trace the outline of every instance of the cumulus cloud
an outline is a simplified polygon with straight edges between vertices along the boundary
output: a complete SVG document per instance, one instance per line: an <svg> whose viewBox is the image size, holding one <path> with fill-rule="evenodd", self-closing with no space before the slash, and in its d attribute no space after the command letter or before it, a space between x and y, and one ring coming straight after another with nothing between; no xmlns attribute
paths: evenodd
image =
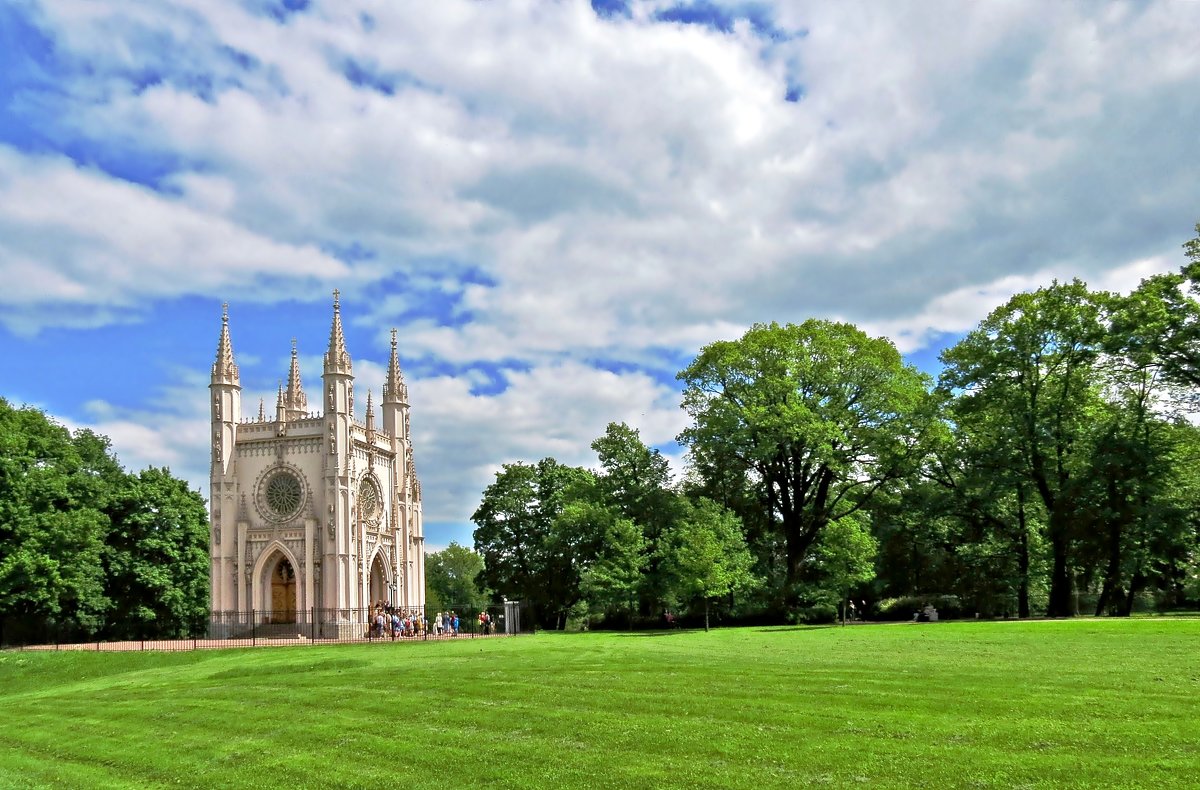
<svg viewBox="0 0 1200 790"><path fill-rule="evenodd" d="M0 145L0 275L7 283L0 296L4 322L13 330L31 330L48 324L73 326L104 323L129 310L137 311L142 300L169 298L191 293L219 293L266 280L289 283L284 292L345 274L346 266L310 245L296 246L261 237L226 219L201 212L160 195L143 186L113 179L77 166L63 157L25 156Z"/></svg>
<svg viewBox="0 0 1200 790"><path fill-rule="evenodd" d="M653 443L667 443L681 426L670 375L704 343L741 334L752 322L837 316L891 337L907 352L966 329L1014 292L1077 276L1111 290L1183 262L1171 252L1190 233L1200 199L1200 163L1194 158L1200 5L1176 3L1055 4L853 3L636 0L600 15L587 2L314 2L297 11L259 2L47 0L21 6L24 23L46 39L27 56L40 62L3 111L37 132L36 142L0 139L0 323L22 333L138 320L144 303L233 292L244 302L322 301L333 283L365 308L352 319L377 328L376 346L355 359L362 412L366 388L378 392L388 345L382 327L400 327L421 444L417 458L436 519L463 520L499 463L554 454L569 463L587 463L586 445L611 420L628 419ZM135 459L207 458L206 431L192 445L165 434L179 414L149 402L93 415ZM319 377L319 358L303 347L306 382Z"/></svg>
<svg viewBox="0 0 1200 790"><path fill-rule="evenodd" d="M913 325L956 292L1055 267L1090 277L1161 250L1168 233L1178 234L1197 183L1187 135L1146 118L1194 114L1187 96L1200 65L1188 35L1200 11L1180 5L1086 7L817 4L766 4L752 20L740 4L709 3L715 24L684 24L672 3L634 2L626 15L597 15L587 3L316 4L282 20L251 5L181 1L149 7L112 3L47 2L36 21L94 74L76 83L103 83L102 100L77 101L68 122L104 139L138 139L182 163L163 182L178 192L167 201L135 188L109 195L84 178L54 191L92 191L127 215L150 201L180 214L162 233L175 239L222 238L246 252L226 269L260 285L276 274L261 262L272 256L302 276L309 266L364 289L399 270L417 279L484 271L491 282L464 290L472 320L459 326L417 325L414 334L428 353L495 359L600 350L636 356L650 335L686 350L710 327L836 313L854 320ZM111 315L119 297L91 286L87 273L119 267L137 273L179 260L189 272L179 286L204 291L215 274L186 266L188 243L134 245L103 237L85 251L63 244L83 274L56 263L38 286ZM353 247L372 253L339 269L317 250ZM8 253L13 271L32 267L29 249ZM1130 194L1109 206L1096 206L1119 185ZM1144 132L1163 155L1145 153ZM931 336L931 324L909 336Z"/></svg>

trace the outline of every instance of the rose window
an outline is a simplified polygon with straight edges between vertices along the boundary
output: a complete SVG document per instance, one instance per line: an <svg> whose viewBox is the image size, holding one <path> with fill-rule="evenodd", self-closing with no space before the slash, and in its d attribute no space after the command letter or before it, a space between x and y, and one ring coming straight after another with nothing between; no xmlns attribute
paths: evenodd
<svg viewBox="0 0 1200 790"><path fill-rule="evenodd" d="M303 489L299 480L291 472L281 471L272 477L266 485L265 494L266 503L272 514L281 519L285 519L295 514L303 500Z"/></svg>

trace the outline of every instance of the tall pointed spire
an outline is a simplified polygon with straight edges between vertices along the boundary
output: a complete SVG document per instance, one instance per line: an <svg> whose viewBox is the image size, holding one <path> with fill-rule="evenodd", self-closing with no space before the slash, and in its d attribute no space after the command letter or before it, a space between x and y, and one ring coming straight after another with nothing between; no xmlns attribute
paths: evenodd
<svg viewBox="0 0 1200 790"><path fill-rule="evenodd" d="M304 416L307 410L307 400L302 385L298 360L297 341L293 336L292 341L291 360L287 387L285 395L285 406L287 410L289 419L294 419Z"/></svg>
<svg viewBox="0 0 1200 790"><path fill-rule="evenodd" d="M373 406L372 394L371 390L368 390L366 412L366 427L368 431L374 431L375 427L375 414Z"/></svg>
<svg viewBox="0 0 1200 790"><path fill-rule="evenodd" d="M346 349L340 314L339 292L336 288L333 292L334 300L334 313L330 336L329 348L324 359L324 369L325 373L353 374L350 356Z"/></svg>
<svg viewBox="0 0 1200 790"><path fill-rule="evenodd" d="M285 394L282 381L279 381L277 392L276 415L276 422L286 422L286 416Z"/></svg>
<svg viewBox="0 0 1200 790"><path fill-rule="evenodd" d="M265 406L264 399L260 397L260 400L258 412L258 422L265 422Z"/></svg>
<svg viewBox="0 0 1200 790"><path fill-rule="evenodd" d="M228 303L223 303L222 326L216 353L216 359L212 367L212 383L217 384L239 385L239 370L234 358L228 325Z"/></svg>
<svg viewBox="0 0 1200 790"><path fill-rule="evenodd" d="M399 365L397 347L397 331L393 328L391 332L391 352L387 374L384 387L383 398L383 403L396 403L407 404L408 400L407 387Z"/></svg>

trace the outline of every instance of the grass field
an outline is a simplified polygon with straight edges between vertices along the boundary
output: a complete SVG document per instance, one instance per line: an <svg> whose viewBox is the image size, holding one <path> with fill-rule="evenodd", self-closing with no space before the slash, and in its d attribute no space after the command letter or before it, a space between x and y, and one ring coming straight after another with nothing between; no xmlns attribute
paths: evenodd
<svg viewBox="0 0 1200 790"><path fill-rule="evenodd" d="M564 634L444 643L271 648L167 653L0 653L0 786L561 787L789 787L811 785L889 787L1200 787L1200 621L1084 620L1073 622L915 624L817 628L738 629L658 634Z"/></svg>

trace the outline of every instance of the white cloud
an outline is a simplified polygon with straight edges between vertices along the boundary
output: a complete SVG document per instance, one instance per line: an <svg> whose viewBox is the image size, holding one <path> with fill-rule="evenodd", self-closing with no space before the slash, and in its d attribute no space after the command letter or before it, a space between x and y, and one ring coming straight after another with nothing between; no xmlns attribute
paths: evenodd
<svg viewBox="0 0 1200 790"><path fill-rule="evenodd" d="M473 394L468 381L460 377L438 377L410 382L416 464L423 483L426 519L437 521L466 521L479 502L479 496L503 463L522 461L532 462L549 455L566 464L592 466L597 462L589 444L602 435L608 422L625 422L640 430L644 442L652 445L671 442L686 422L674 390L641 373L617 374L571 361L508 374L508 388L500 394Z"/></svg>
<svg viewBox="0 0 1200 790"><path fill-rule="evenodd" d="M281 24L236 5L181 0L161 6L66 2L49 3L44 24L104 79L106 100L76 105L71 123L102 137L138 139L203 166L168 178L181 194L172 201L136 188L102 197L126 217L147 203L181 215L161 225L165 239L223 238L245 252L222 275L260 284L274 275L264 257L304 270L305 262L369 292L369 282L399 270L424 282L477 268L495 284L465 289L473 319L466 327L415 326L417 339L429 353L459 359L525 358L598 349L634 358L651 338L687 351L711 328L836 313L858 321L915 325L952 294L1059 265L1063 253L1039 242L1063 222L1106 227L1120 215L1090 216L1085 200L1113 153L1138 145L1132 114L1188 101L1200 64L1187 32L1200 20L1194 7L975 6L780 3L772 8L779 28L807 33L786 41L761 40L744 21L729 35L702 26L654 23L653 15L670 3L635 2L631 19L599 19L585 2L492 4L319 4ZM44 287L115 315L121 298L92 283L111 267L139 272L117 285L156 296L140 275L174 261L176 288L211 292L212 269L186 265L193 242L161 245L137 225L127 244L103 234L93 245L68 247L76 272L57 260ZM1073 270L1092 275L1163 248L1165 225L1129 235L1129 249L1109 250L1101 232L1081 248ZM334 269L311 245L361 246L377 253L345 270ZM1196 196L1195 179L1157 163L1153 178L1172 180L1168 193ZM123 75L149 63L163 78L148 86L122 82ZM381 318L405 308L405 299L393 294L375 309ZM13 251L10 267L27 269L36 250ZM49 193L98 191L96 183L71 182ZM342 72L352 64L375 87L352 84ZM801 103L782 100L791 83L804 84ZM1174 143L1180 165L1189 160L1185 135ZM209 93L196 95L196 74L210 77ZM972 250L971 229L995 252ZM938 329L932 323L909 336L926 338ZM80 320L57 311L42 322ZM1154 187L1134 183L1128 201ZM228 51L241 52L252 67L240 67Z"/></svg>
<svg viewBox="0 0 1200 790"><path fill-rule="evenodd" d="M1079 275L1098 287L1126 290L1140 276L1174 267L1200 201L1200 165L1194 157L1200 4L763 3L790 39L763 39L743 20L731 32L654 21L670 0L633 2L630 19L597 17L586 2L320 2L280 24L237 3L200 0L132 4L103 0L50 0L32 14L65 64L36 126L61 148L121 156L75 156L81 162L169 162L153 189L61 155L0 147L0 322L18 332L135 320L155 300L237 293L240 302L320 299L334 282L365 307L354 319L382 328L373 349L354 349L360 415L369 389L379 394L388 345L383 327L400 324L405 360L417 360L423 376L409 378L430 520L463 521L500 463L552 455L567 463L591 463L587 446L611 419L631 422L650 443L667 443L683 425L674 389L651 374L605 372L595 359L662 373L709 341L739 336L753 322L839 315L914 351L945 333L963 332L1013 293ZM203 396L186 408L156 401L92 412L93 426L110 433L129 464L207 462L207 416ZM320 349L303 347L302 371L311 391L320 377ZM502 363L501 375L470 368L475 362ZM507 390L489 395L494 374L506 376ZM783 100L796 85L804 89L799 103ZM429 371L469 370L458 378Z"/></svg>
<svg viewBox="0 0 1200 790"><path fill-rule="evenodd" d="M139 308L141 300L169 298L191 293L210 294L265 278L292 282L285 293L304 283L345 275L345 266L309 245L289 245L256 235L234 223L178 203L141 186L109 178L97 172L76 166L63 157L25 157L11 148L0 145L0 277L7 283L0 295L6 325L17 331L48 325L87 325L97 313L110 315Z"/></svg>

